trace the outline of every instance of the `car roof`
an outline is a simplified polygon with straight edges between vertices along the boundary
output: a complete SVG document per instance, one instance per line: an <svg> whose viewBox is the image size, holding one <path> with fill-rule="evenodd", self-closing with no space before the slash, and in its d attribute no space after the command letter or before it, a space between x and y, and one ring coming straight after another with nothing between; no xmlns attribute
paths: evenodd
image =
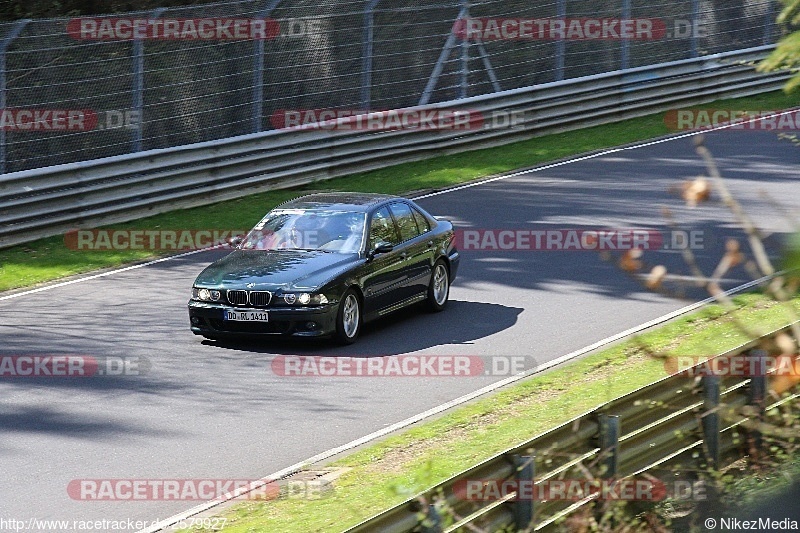
<svg viewBox="0 0 800 533"><path fill-rule="evenodd" d="M329 209L335 210L338 209L350 211L369 211L373 206L388 200L405 200L399 197L391 195L371 193L332 192L330 193L319 193L311 194L294 199L280 205L280 208Z"/></svg>

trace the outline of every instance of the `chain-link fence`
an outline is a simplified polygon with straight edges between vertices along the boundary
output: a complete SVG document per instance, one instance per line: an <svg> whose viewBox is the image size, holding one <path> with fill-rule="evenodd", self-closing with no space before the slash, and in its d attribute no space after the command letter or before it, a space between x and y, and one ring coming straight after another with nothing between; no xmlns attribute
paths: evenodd
<svg viewBox="0 0 800 533"><path fill-rule="evenodd" d="M774 22L779 4L769 0L486 0L482 1L338 0L323 3L309 0L255 0L166 9L100 18L25 20L0 25L0 173L217 139L289 126L335 115L320 113L323 109L343 114L408 107L611 71L773 43L783 31Z"/></svg>

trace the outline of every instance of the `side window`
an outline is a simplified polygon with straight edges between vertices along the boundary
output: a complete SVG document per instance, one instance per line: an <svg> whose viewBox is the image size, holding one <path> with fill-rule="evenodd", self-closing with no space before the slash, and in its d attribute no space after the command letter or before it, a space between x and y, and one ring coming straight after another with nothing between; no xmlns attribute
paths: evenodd
<svg viewBox="0 0 800 533"><path fill-rule="evenodd" d="M412 239L420 234L415 218L408 204L398 202L390 205L391 210L397 224L400 234L402 242Z"/></svg>
<svg viewBox="0 0 800 533"><path fill-rule="evenodd" d="M369 245L369 249L372 250L378 242L384 241L394 245L399 243L395 226L393 221L387 208L383 207L373 214L370 226Z"/></svg>
<svg viewBox="0 0 800 533"><path fill-rule="evenodd" d="M411 208L418 227L421 233L425 233L430 230L430 226L429 222L425 216L420 213L417 209Z"/></svg>

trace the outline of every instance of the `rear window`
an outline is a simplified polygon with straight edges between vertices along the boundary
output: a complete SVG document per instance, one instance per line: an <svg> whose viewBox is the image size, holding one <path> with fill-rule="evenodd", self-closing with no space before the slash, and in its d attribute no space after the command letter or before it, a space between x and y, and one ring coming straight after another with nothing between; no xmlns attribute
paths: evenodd
<svg viewBox="0 0 800 533"><path fill-rule="evenodd" d="M401 240L403 242L417 237L420 233L415 217L409 205L404 203L392 203L390 207L400 232Z"/></svg>
<svg viewBox="0 0 800 533"><path fill-rule="evenodd" d="M420 233L424 233L430 230L430 225L428 219L421 213L416 209L412 208L413 214L418 226Z"/></svg>

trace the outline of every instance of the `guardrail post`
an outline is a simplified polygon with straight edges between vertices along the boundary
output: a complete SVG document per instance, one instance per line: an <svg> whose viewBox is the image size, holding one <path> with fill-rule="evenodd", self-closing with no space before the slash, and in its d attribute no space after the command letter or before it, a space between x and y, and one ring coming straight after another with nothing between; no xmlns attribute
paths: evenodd
<svg viewBox="0 0 800 533"><path fill-rule="evenodd" d="M132 129L133 138L132 141L132 152L137 152L142 151L142 135L145 121L143 113L144 67L144 48L143 39L134 37L132 46L133 64L132 97L132 109L138 119L137 127ZM149 19L157 19L167 8L157 8L151 12Z"/></svg>
<svg viewBox="0 0 800 533"><path fill-rule="evenodd" d="M619 443L619 415L614 415L599 414L600 436L600 457L605 459L600 463L605 467L602 471L601 477L609 479L616 477L618 472L618 459L619 453L618 449Z"/></svg>
<svg viewBox="0 0 800 533"><path fill-rule="evenodd" d="M621 69L624 70L629 68L630 40L623 38L621 44ZM622 5L622 19L627 20L631 19L631 0L623 0Z"/></svg>
<svg viewBox="0 0 800 533"><path fill-rule="evenodd" d="M757 411L758 423L762 422L765 414L765 403L767 387L766 362L767 353L763 350L753 350L748 354L755 359L755 372L751 375L748 390L748 405L756 407ZM762 445L762 436L760 430L756 429L750 432L752 446L756 456L761 449Z"/></svg>
<svg viewBox="0 0 800 533"><path fill-rule="evenodd" d="M436 508L435 504L428 504L428 511L426 517L420 527L419 531L422 533L441 533L443 532L441 516Z"/></svg>
<svg viewBox="0 0 800 533"><path fill-rule="evenodd" d="M253 73L254 73L252 98L253 102L253 122L252 129L254 133L260 132L262 128L263 110L263 93L264 71L264 50L265 44L263 39L255 39L254 44ZM258 18L265 18L269 17L274 9L280 4L281 0L272 0L263 10L258 13Z"/></svg>
<svg viewBox="0 0 800 533"><path fill-rule="evenodd" d="M513 505L513 510L516 530L528 530L533 520L535 508L535 497L531 497L530 501L520 499L518 490L517 499ZM535 456L524 456L514 455L515 477L518 489L521 483L533 483L535 476Z"/></svg>
<svg viewBox="0 0 800 533"><path fill-rule="evenodd" d="M754 374L750 377L750 381L748 391L748 403L758 407L760 414L764 414L767 379L766 370L766 351L762 350L753 350L748 354L757 361L753 366L755 370Z"/></svg>
<svg viewBox="0 0 800 533"><path fill-rule="evenodd" d="M608 415L604 413L598 413L599 431L599 445L600 449L598 466L600 470L599 478L604 479L609 479L613 484L618 474L619 438L619 415ZM594 501L594 511L596 520L600 523L605 522L609 517L605 516L608 502L600 498Z"/></svg>
<svg viewBox="0 0 800 533"><path fill-rule="evenodd" d="M719 376L707 375L702 378L702 383L704 399L702 417L702 426L708 461L713 469L717 470L719 463L720 419L718 410L720 401L720 380Z"/></svg>
<svg viewBox="0 0 800 533"><path fill-rule="evenodd" d="M23 30L27 24L31 22L31 19L21 19L16 22L14 26L4 38L0 42L0 111L4 110L7 105L6 53L11 44L19 35ZM0 128L0 174L6 173L7 162L6 143L6 132L4 128Z"/></svg>

